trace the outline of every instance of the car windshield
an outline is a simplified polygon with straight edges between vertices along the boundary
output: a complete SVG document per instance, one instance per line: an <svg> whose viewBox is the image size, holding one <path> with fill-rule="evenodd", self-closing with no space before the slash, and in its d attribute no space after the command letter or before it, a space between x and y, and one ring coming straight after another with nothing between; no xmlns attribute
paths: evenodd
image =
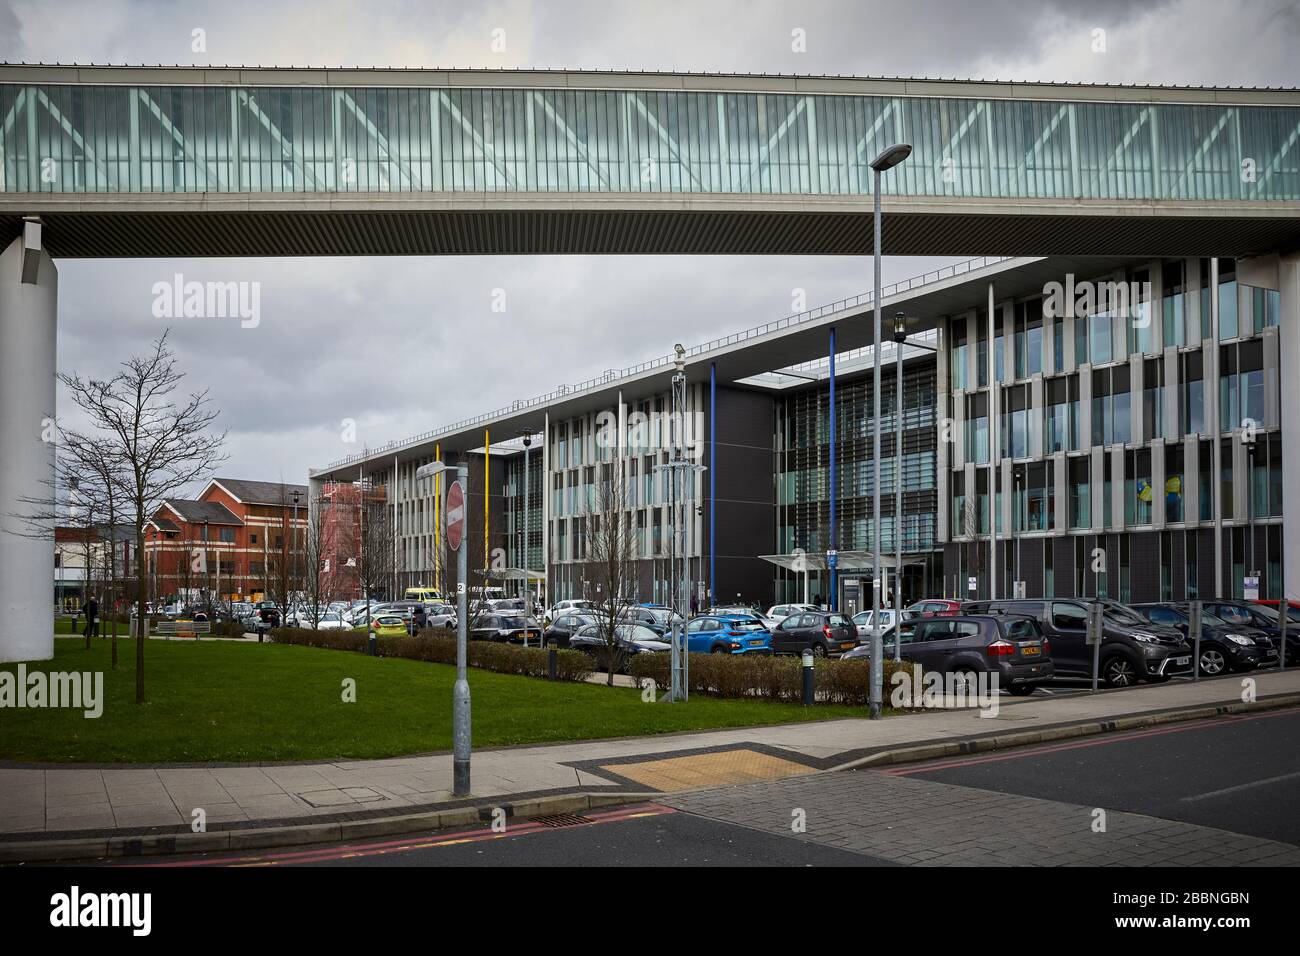
<svg viewBox="0 0 1300 956"><path fill-rule="evenodd" d="M519 628L529 626L532 622L521 616L508 616L500 619L501 622L500 627Z"/></svg>
<svg viewBox="0 0 1300 956"><path fill-rule="evenodd" d="M1128 625L1141 625L1151 623L1122 604L1110 602L1099 602L1103 609L1103 616L1115 622Z"/></svg>
<svg viewBox="0 0 1300 956"><path fill-rule="evenodd" d="M642 625L636 624L625 624L617 626L616 633L620 639L632 641L661 641L660 636L650 629Z"/></svg>

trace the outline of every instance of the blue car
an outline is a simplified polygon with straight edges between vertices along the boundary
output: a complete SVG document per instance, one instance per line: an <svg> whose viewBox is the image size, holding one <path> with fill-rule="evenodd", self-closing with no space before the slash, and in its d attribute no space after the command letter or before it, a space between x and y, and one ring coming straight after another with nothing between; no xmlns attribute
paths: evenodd
<svg viewBox="0 0 1300 956"><path fill-rule="evenodd" d="M758 619L752 616L724 614L699 615L689 621L686 628L688 650L695 653L772 654L771 634Z"/></svg>

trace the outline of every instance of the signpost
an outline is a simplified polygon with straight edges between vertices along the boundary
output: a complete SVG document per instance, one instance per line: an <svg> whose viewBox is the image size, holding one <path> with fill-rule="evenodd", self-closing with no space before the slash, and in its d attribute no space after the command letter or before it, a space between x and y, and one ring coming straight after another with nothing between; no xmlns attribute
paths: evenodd
<svg viewBox="0 0 1300 956"><path fill-rule="evenodd" d="M1100 649L1104 635L1103 613L1100 605L1093 604L1088 607L1086 629L1086 643L1092 647L1092 683L1091 692L1096 693L1098 689L1099 675Z"/></svg>
<svg viewBox="0 0 1300 956"><path fill-rule="evenodd" d="M1249 601L1255 601L1259 600L1259 575L1257 573L1247 576L1243 580L1243 599Z"/></svg>
<svg viewBox="0 0 1300 956"><path fill-rule="evenodd" d="M1202 601L1194 600L1189 603L1189 632L1193 645L1193 682L1199 681L1200 663L1200 650L1202 631Z"/></svg>
<svg viewBox="0 0 1300 956"><path fill-rule="evenodd" d="M446 497L446 528L448 546L454 551L458 552L464 536L465 526L465 502L463 489L458 479L451 484ZM465 589L459 588L462 593Z"/></svg>
<svg viewBox="0 0 1300 956"><path fill-rule="evenodd" d="M968 591L973 595L977 590L977 578L973 576L968 577Z"/></svg>
<svg viewBox="0 0 1300 956"><path fill-rule="evenodd" d="M448 546L457 553L457 677L453 691L453 795L468 796L470 792L471 730L471 701L467 675L468 589L468 548L462 549L466 527L466 514L464 484L468 479L468 465L462 461L455 466L456 478L447 491L445 524ZM450 468L443 462L436 461L417 469L415 479L433 478Z"/></svg>

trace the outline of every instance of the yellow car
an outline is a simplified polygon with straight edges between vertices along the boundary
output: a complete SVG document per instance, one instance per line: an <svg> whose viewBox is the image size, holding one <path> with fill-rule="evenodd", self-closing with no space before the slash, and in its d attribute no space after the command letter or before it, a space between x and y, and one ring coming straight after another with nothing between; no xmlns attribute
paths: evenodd
<svg viewBox="0 0 1300 956"><path fill-rule="evenodd" d="M393 636L406 636L409 630L403 618L391 615L385 615L374 618L371 623L370 629L376 637Z"/></svg>

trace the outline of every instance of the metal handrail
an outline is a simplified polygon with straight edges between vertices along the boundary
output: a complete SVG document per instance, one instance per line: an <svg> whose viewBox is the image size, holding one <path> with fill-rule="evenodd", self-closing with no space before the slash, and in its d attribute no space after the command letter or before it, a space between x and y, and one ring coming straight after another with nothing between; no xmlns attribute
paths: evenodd
<svg viewBox="0 0 1300 956"><path fill-rule="evenodd" d="M323 473L385 453L395 451L482 423L490 421L568 396L657 369L671 366L676 356L666 355L617 370L611 370L573 385L561 385L549 392L529 399L517 400L507 406L403 439L394 440L375 448L363 448L361 452L332 462L316 473ZM687 357L696 356L847 310L872 303L874 293L869 291L685 349ZM1012 256L984 257L970 259L889 284L881 289L881 299L1011 260Z"/></svg>

